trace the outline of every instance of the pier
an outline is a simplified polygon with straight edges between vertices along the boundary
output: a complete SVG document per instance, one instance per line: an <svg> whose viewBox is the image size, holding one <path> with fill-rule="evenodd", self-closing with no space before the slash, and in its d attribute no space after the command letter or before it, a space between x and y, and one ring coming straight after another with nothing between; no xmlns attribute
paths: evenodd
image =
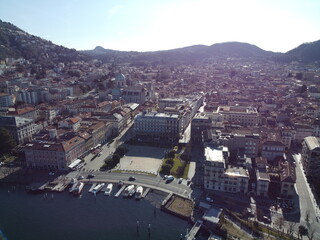
<svg viewBox="0 0 320 240"><path fill-rule="evenodd" d="M202 225L203 224L199 221L197 221L192 228L188 234L187 232L185 239L187 240L191 240L195 239L196 234L197 234L200 229Z"/></svg>
<svg viewBox="0 0 320 240"><path fill-rule="evenodd" d="M147 188L143 193L141 197L141 198L145 198L148 193L150 190L150 188Z"/></svg>
<svg viewBox="0 0 320 240"><path fill-rule="evenodd" d="M113 196L117 198L118 197L119 197L122 192L126 187L126 185L123 185L119 191Z"/></svg>
<svg viewBox="0 0 320 240"><path fill-rule="evenodd" d="M94 183L91 187L88 192L91 193L95 187L96 187L97 183Z"/></svg>

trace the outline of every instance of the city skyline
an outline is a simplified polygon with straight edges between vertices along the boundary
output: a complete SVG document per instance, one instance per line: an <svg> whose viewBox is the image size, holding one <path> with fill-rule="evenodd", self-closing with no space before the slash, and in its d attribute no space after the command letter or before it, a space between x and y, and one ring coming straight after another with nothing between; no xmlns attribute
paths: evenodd
<svg viewBox="0 0 320 240"><path fill-rule="evenodd" d="M265 50L276 52L286 52L305 42L310 42L318 40L318 27L320 23L320 18L317 13L320 3L314 0L306 1L256 1L252 0L244 1L209 1L205 0L197 1L148 1L142 0L133 2L127 1L97 1L90 3L80 0L74 0L66 2L58 1L53 2L33 0L27 2L3 0L0 4L0 13L3 21L10 22L28 33L38 36L51 41L56 44L79 50L90 50L98 46L110 49L126 51L148 51L165 50L201 44L210 45L217 43L235 41L253 44Z"/></svg>

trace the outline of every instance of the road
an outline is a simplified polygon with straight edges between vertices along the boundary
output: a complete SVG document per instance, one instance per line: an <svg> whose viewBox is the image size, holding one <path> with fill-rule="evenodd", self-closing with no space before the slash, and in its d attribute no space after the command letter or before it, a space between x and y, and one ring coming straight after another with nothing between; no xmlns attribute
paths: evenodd
<svg viewBox="0 0 320 240"><path fill-rule="evenodd" d="M315 231L314 238L316 239L320 239L320 225L318 221L316 220L316 216L319 215L319 209L314 200L314 197L312 192L310 188L304 173L302 165L300 161L301 156L300 154L299 154L292 155L296 162L296 179L297 177L296 185L296 189L299 197L300 209L301 216L300 219L300 224L302 224L306 226L310 225L309 229L314 229ZM309 212L309 221L307 224L306 219L306 213Z"/></svg>
<svg viewBox="0 0 320 240"><path fill-rule="evenodd" d="M96 171L94 173L95 177L86 181L93 182L97 181L110 182L118 182L121 180L128 184L130 183L147 187L150 187L154 189L158 189L167 192L173 192L184 196L189 197L192 191L192 189L184 183L179 184L176 178L173 182L168 183L159 176L154 176L139 174L134 174L136 180L132 182L128 181L129 177L133 175L132 173L128 173L106 172ZM80 175L84 173L80 171L73 171L66 176L72 178L76 178ZM87 177L88 173L82 176Z"/></svg>

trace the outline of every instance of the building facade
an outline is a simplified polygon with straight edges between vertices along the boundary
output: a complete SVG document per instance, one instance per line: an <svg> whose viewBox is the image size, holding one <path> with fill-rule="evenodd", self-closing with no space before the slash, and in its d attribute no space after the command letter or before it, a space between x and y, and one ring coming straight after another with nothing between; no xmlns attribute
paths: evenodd
<svg viewBox="0 0 320 240"><path fill-rule="evenodd" d="M302 144L302 149L301 160L305 173L307 177L316 178L320 177L320 147L319 138L312 136L310 136L305 138Z"/></svg>

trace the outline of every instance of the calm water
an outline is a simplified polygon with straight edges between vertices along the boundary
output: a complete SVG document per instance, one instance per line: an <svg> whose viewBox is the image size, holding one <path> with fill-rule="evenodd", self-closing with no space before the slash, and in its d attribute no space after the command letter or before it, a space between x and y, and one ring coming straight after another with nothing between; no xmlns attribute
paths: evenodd
<svg viewBox="0 0 320 240"><path fill-rule="evenodd" d="M137 201L133 199L114 198L113 196L105 197L101 191L96 197L88 193L89 186L85 186L82 196L78 197L73 196L67 192L61 193L55 193L52 200L50 192L45 200L42 194L28 194L23 186L18 186L13 191L9 185L0 185L0 229L4 233L8 240L55 240L59 239L78 240L87 240L91 239L98 240L104 240L108 239L113 240L140 240L144 239L161 240L169 240L180 239L180 233L185 234L187 228L193 227L185 221L159 210L160 201L166 196L150 193L145 200ZM148 234L148 225L151 224L151 235ZM139 233L137 233L137 221L139 221ZM200 236L196 239L208 239L204 236ZM113 188L113 195L117 189Z"/></svg>

